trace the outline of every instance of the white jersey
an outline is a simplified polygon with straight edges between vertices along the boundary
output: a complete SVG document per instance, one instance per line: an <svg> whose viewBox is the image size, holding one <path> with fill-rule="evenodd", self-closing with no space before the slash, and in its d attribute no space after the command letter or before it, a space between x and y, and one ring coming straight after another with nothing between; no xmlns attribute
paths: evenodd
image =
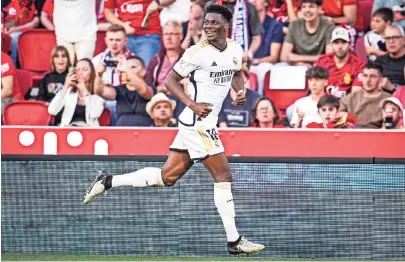
<svg viewBox="0 0 405 262"><path fill-rule="evenodd" d="M243 49L239 44L230 39L227 39L227 45L225 49L221 51L206 40L199 43L187 49L182 57L175 65L173 70L183 77L189 76L188 93L193 100L197 102L203 102L213 104L212 111L207 117L201 120L206 125L216 126L218 119L218 115L221 109L223 102L229 91L234 73L240 71L242 66ZM185 126L194 126L198 117L190 108L186 107L179 117L179 122Z"/></svg>

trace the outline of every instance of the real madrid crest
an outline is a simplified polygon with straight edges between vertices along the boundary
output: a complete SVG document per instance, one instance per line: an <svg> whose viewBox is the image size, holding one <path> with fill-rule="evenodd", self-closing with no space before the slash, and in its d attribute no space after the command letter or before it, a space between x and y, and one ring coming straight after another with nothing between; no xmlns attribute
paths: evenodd
<svg viewBox="0 0 405 262"><path fill-rule="evenodd" d="M233 57L233 63L235 67L238 63L238 61L236 57Z"/></svg>
<svg viewBox="0 0 405 262"><path fill-rule="evenodd" d="M349 84L350 84L352 79L350 73L346 73L344 77L344 84L348 85Z"/></svg>

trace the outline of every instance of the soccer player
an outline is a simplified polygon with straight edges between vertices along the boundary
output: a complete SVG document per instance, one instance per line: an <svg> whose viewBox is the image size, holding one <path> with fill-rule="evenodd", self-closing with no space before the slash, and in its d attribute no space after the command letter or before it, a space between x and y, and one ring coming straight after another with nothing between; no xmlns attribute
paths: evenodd
<svg viewBox="0 0 405 262"><path fill-rule="evenodd" d="M84 203L86 204L101 193L114 187L127 186L140 187L163 186L173 186L193 165L195 161L200 160L205 166L214 178L214 201L223 222L228 242L227 247L229 254L254 253L264 249L263 245L250 242L244 236L240 236L235 225L235 213L231 187L232 177L223 146L219 138L216 126L219 112L231 86L237 94L234 104L243 105L246 101L245 97L243 75L241 71L243 51L240 45L226 38L226 33L233 15L226 7L219 5L211 5L206 10L203 26L207 39L188 49L167 76L165 84L168 90L187 106L179 117L179 131L170 148L170 153L167 160L162 169L149 167L127 174L114 176L103 170L85 195ZM188 93L190 97L184 92L179 82L189 75Z"/></svg>

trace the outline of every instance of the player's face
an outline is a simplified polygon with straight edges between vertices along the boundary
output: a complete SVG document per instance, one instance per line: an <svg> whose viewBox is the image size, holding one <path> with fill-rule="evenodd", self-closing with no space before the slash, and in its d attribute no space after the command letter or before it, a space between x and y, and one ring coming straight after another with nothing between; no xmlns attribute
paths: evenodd
<svg viewBox="0 0 405 262"><path fill-rule="evenodd" d="M203 28L208 40L211 41L217 40L219 38L225 38L226 36L226 29L228 25L225 21L221 14L213 13L207 13L204 19Z"/></svg>
<svg viewBox="0 0 405 262"><path fill-rule="evenodd" d="M303 3L301 6L301 10L303 17L306 22L310 22L315 20L316 18L320 16L320 7L314 3Z"/></svg>
<svg viewBox="0 0 405 262"><path fill-rule="evenodd" d="M124 33L122 32L108 32L107 31L105 40L107 48L112 54L112 55L116 55L122 53L124 49L127 42L127 39Z"/></svg>
<svg viewBox="0 0 405 262"><path fill-rule="evenodd" d="M76 76L78 80L79 81L89 82L91 75L91 68L88 62L86 61L80 61L77 63L76 70Z"/></svg>
<svg viewBox="0 0 405 262"><path fill-rule="evenodd" d="M318 112L320 116L323 121L324 124L326 124L330 121L335 119L337 114L337 108L331 105L327 105L320 107L318 110Z"/></svg>
<svg viewBox="0 0 405 262"><path fill-rule="evenodd" d="M382 18L378 16L374 16L371 21L371 24L370 24L372 31L373 31L378 34L382 34L387 25L389 25L389 23L385 22Z"/></svg>
<svg viewBox="0 0 405 262"><path fill-rule="evenodd" d="M145 74L145 70L140 61L136 59L129 59L131 60L127 60L127 65L129 69L131 72L139 77L143 78L144 74Z"/></svg>
<svg viewBox="0 0 405 262"><path fill-rule="evenodd" d="M263 100L259 102L259 103L256 110L256 117L259 123L264 123L273 122L275 116L274 109L271 104L270 101L266 100Z"/></svg>
<svg viewBox="0 0 405 262"><path fill-rule="evenodd" d="M350 46L349 47L349 43L341 39L338 39L333 42L332 41L332 46L334 53L337 58L342 59L346 58L348 54Z"/></svg>
<svg viewBox="0 0 405 262"><path fill-rule="evenodd" d="M183 37L183 34L176 26L168 25L163 28L163 44L165 49L168 50L172 50L179 49L181 46L181 41Z"/></svg>
<svg viewBox="0 0 405 262"><path fill-rule="evenodd" d="M152 113L152 117L153 119L166 120L170 119L172 116L172 110L171 105L167 102L159 102L161 103L157 103L153 108Z"/></svg>
<svg viewBox="0 0 405 262"><path fill-rule="evenodd" d="M67 70L68 62L68 57L66 53L59 51L53 59L54 66L56 71L60 73L61 73Z"/></svg>
<svg viewBox="0 0 405 262"><path fill-rule="evenodd" d="M382 80L382 77L379 71L375 69L371 69L365 68L363 71L362 81L363 83L363 90L369 93L371 93L377 90L378 90L380 81Z"/></svg>
<svg viewBox="0 0 405 262"><path fill-rule="evenodd" d="M308 81L309 88L312 94L318 95L322 93L325 89L328 83L328 80L324 79L316 78L309 78Z"/></svg>
<svg viewBox="0 0 405 262"><path fill-rule="evenodd" d="M385 30L384 37L385 37L387 50L389 53L396 54L401 50L403 49L405 44L405 40L400 31L396 28L393 28L389 27Z"/></svg>

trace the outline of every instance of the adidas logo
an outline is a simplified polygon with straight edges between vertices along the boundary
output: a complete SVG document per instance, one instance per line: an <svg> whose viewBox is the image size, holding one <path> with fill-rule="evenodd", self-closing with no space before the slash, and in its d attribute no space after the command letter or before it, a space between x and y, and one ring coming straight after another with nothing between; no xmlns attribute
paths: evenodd
<svg viewBox="0 0 405 262"><path fill-rule="evenodd" d="M214 61L211 66L217 66L216 62Z"/></svg>

